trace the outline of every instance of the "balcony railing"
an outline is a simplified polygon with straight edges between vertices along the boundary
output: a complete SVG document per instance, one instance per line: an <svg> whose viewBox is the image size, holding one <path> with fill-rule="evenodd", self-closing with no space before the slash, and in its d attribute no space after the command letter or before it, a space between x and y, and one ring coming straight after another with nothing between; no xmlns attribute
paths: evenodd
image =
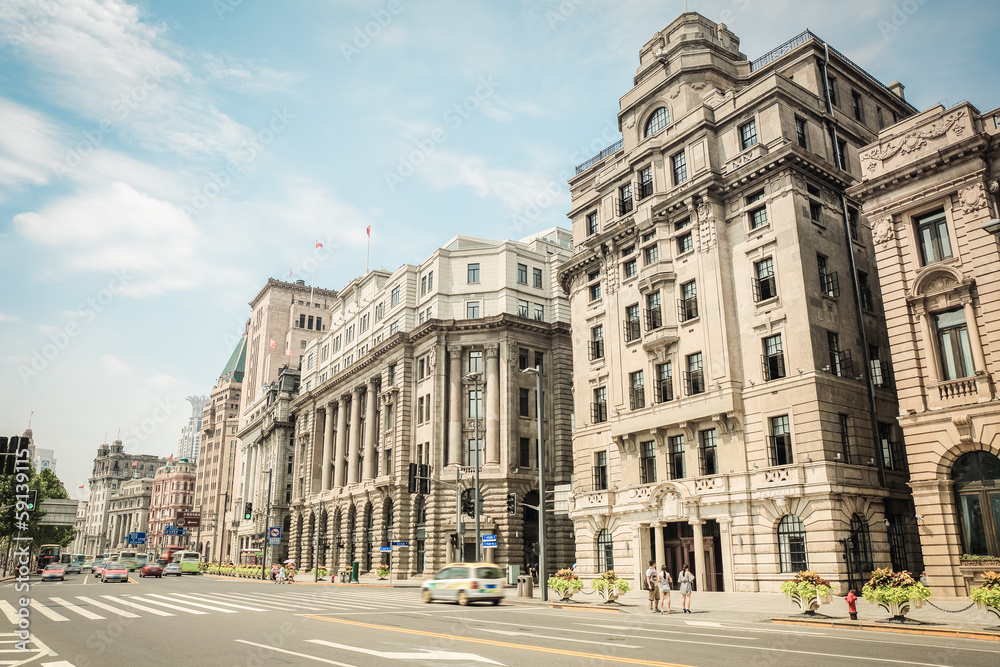
<svg viewBox="0 0 1000 667"><path fill-rule="evenodd" d="M605 355L603 339L589 341L589 360L592 361L603 358Z"/></svg>
<svg viewBox="0 0 1000 667"><path fill-rule="evenodd" d="M595 165L609 156L612 155L623 148L623 142L621 139L601 151L596 155L576 167L576 174L578 175L588 170Z"/></svg>
<svg viewBox="0 0 1000 667"><path fill-rule="evenodd" d="M965 398L974 398L979 394L975 377L965 377L959 379L942 382L938 387L941 401Z"/></svg>
<svg viewBox="0 0 1000 667"><path fill-rule="evenodd" d="M659 328L663 325L662 318L662 310L659 308L653 308L645 311L646 330L654 330Z"/></svg>
<svg viewBox="0 0 1000 667"><path fill-rule="evenodd" d="M639 339L641 335L640 321L637 319L628 319L623 321L624 335L624 339L626 343L632 342Z"/></svg>

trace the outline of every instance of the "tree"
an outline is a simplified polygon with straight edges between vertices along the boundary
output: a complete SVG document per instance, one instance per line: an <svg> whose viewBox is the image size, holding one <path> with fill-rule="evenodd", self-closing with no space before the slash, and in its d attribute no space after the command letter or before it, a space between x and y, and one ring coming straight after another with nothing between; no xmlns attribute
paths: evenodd
<svg viewBox="0 0 1000 667"><path fill-rule="evenodd" d="M6 507L0 513L0 534L11 536L18 535L30 538L33 550L42 544L59 544L66 547L74 538L77 530L72 526L59 526L41 525L40 520L46 514L40 507L45 499L68 499L68 494L58 477L48 468L36 474L33 464L29 463L28 472L0 478L0 507ZM18 484L24 484L37 491L36 508L29 513L26 528L19 528L17 522L23 512L17 508Z"/></svg>

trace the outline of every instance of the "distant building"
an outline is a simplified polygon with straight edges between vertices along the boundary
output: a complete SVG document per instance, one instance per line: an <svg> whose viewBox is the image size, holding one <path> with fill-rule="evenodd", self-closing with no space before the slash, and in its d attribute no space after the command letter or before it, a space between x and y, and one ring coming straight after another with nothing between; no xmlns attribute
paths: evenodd
<svg viewBox="0 0 1000 667"><path fill-rule="evenodd" d="M54 450L50 449L36 448L34 452L34 463L36 472L40 472L44 469L48 469L55 473L56 473L56 460L54 454Z"/></svg>
<svg viewBox="0 0 1000 667"><path fill-rule="evenodd" d="M145 552L147 547L143 545L128 545L126 539L131 532L147 533L153 483L153 479L146 477L132 479L120 485L119 490L109 499L108 518L108 531L107 538L110 549L119 550L130 547L135 550Z"/></svg>
<svg viewBox="0 0 1000 667"><path fill-rule="evenodd" d="M202 413L210 399L206 396L187 396L187 401L191 404L192 412L187 423L182 429L177 448L177 458L186 458L194 461L198 458L202 424Z"/></svg>
<svg viewBox="0 0 1000 667"><path fill-rule="evenodd" d="M153 478L152 493L149 512L149 528L147 534L147 550L164 553L167 546L176 545L187 547L196 543L196 535L192 534L197 528L188 528L183 536L166 535L166 527L176 525L177 511L192 511L194 507L194 495L196 475L196 462L186 459L179 459L170 461L157 469Z"/></svg>
<svg viewBox="0 0 1000 667"><path fill-rule="evenodd" d="M88 504L88 500L79 500L77 508L75 527L76 533L72 546L72 553L85 553L84 548L87 520ZM91 553L89 555L95 555Z"/></svg>

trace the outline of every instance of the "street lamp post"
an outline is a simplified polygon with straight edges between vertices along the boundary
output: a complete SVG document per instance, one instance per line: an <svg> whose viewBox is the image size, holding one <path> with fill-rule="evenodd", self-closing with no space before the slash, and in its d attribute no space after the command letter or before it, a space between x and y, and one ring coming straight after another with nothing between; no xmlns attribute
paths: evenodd
<svg viewBox="0 0 1000 667"><path fill-rule="evenodd" d="M536 379L536 404L537 438L538 495L539 499L538 512L539 538L539 570L538 574L542 600L547 601L545 546L545 496L544 473L544 449L542 435L542 400L541 365L533 368L525 368L522 372L535 375Z"/></svg>
<svg viewBox="0 0 1000 667"><path fill-rule="evenodd" d="M267 580L265 567L266 568L268 545L268 535L269 531L271 498L272 482L272 470L265 471L268 477L268 486L265 523L264 528L264 536L262 550L262 560L261 564L262 572L262 580Z"/></svg>
<svg viewBox="0 0 1000 667"><path fill-rule="evenodd" d="M474 423L476 445L475 449L476 455L474 473L474 507L475 529L475 547L476 561L481 563L481 532L480 517L481 513L480 500L480 484L481 446L479 428L479 422L482 410L482 402L479 387L479 383L482 373L476 372L466 375L465 379L474 381L476 416Z"/></svg>

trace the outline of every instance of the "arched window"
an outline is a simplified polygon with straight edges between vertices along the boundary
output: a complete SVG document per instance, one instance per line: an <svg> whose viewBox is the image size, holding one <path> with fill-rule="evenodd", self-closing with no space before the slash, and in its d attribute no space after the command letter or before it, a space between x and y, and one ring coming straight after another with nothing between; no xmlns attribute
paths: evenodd
<svg viewBox="0 0 1000 667"><path fill-rule="evenodd" d="M785 515L778 525L778 541L780 565L781 572L795 572L808 569L806 545L806 533L800 518L795 515Z"/></svg>
<svg viewBox="0 0 1000 667"><path fill-rule="evenodd" d="M870 572L873 568L873 561L869 528L867 524L858 514L853 514L851 521L850 536L852 553L855 565L860 572Z"/></svg>
<svg viewBox="0 0 1000 667"><path fill-rule="evenodd" d="M670 117L669 110L665 107L659 107L652 114L646 124L644 132L644 137L648 137L657 133L666 127L670 122Z"/></svg>
<svg viewBox="0 0 1000 667"><path fill-rule="evenodd" d="M952 472L957 497L958 517L962 538L963 553L975 555L1000 555L1000 489L1000 458L988 452L978 451L965 454L955 462Z"/></svg>
<svg viewBox="0 0 1000 667"><path fill-rule="evenodd" d="M597 539L598 574L614 569L613 544L611 536L608 530L602 529L599 533Z"/></svg>

